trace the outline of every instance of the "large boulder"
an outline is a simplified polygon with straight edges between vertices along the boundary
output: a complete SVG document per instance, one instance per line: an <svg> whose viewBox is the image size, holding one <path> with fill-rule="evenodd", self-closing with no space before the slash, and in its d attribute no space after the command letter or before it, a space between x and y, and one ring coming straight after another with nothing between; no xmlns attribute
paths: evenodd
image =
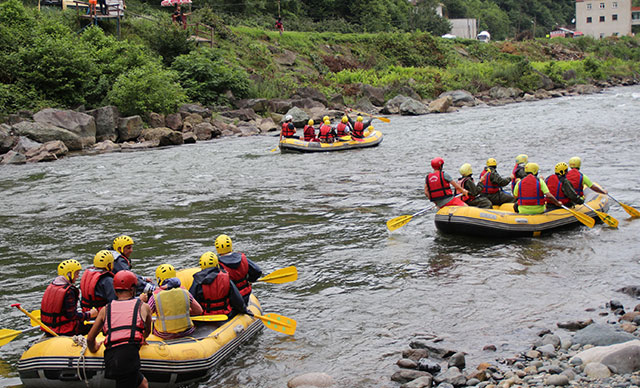
<svg viewBox="0 0 640 388"><path fill-rule="evenodd" d="M524 94L522 90L517 88L513 88L509 87L510 88L499 86L494 86L489 90L489 94L491 98L496 99L514 99L519 97Z"/></svg>
<svg viewBox="0 0 640 388"><path fill-rule="evenodd" d="M300 96L302 98L310 98L321 103L326 106L328 103L326 96L321 92L316 89L309 87L302 87L304 88L299 88L296 93L296 95Z"/></svg>
<svg viewBox="0 0 640 388"><path fill-rule="evenodd" d="M584 345L590 344L596 346L605 346L630 341L636 339L636 337L629 333L618 331L613 328L609 325L597 324L592 324L575 333L572 339L573 343Z"/></svg>
<svg viewBox="0 0 640 388"><path fill-rule="evenodd" d="M291 102L292 106L304 109L321 108L325 108L325 105L318 101L314 100L310 98L300 98L298 99L292 99Z"/></svg>
<svg viewBox="0 0 640 388"><path fill-rule="evenodd" d="M570 89L570 91L580 94L588 94L599 93L603 90L602 89L594 85L586 84L579 84Z"/></svg>
<svg viewBox="0 0 640 388"><path fill-rule="evenodd" d="M383 113L388 114L399 114L400 112L400 107L403 103L409 99L409 97L402 95L397 95L388 101L387 101L382 110Z"/></svg>
<svg viewBox="0 0 640 388"><path fill-rule="evenodd" d="M362 95L368 99L373 105L379 106L383 106L385 102L384 93L384 89L380 88L377 88L367 84L363 84L361 87L361 91Z"/></svg>
<svg viewBox="0 0 640 388"><path fill-rule="evenodd" d="M292 106L291 100L275 99L269 100L268 107L270 111L278 113L283 114L293 107Z"/></svg>
<svg viewBox="0 0 640 388"><path fill-rule="evenodd" d="M33 117L34 121L37 122L51 125L65 129L77 135L81 143L81 148L92 146L96 141L96 125L94 117L85 113L78 112L71 110L62 110L47 108L36 113Z"/></svg>
<svg viewBox="0 0 640 388"><path fill-rule="evenodd" d="M7 164L22 164L26 163L26 157L22 154L12 150L4 154L0 159L0 164L4 165Z"/></svg>
<svg viewBox="0 0 640 388"><path fill-rule="evenodd" d="M223 116L230 118L237 119L241 121L246 121L257 120L259 117L252 108L250 109L241 109L222 112L220 114Z"/></svg>
<svg viewBox="0 0 640 388"><path fill-rule="evenodd" d="M257 135L260 133L259 129L256 125L251 122L247 123L248 122L240 122L237 127L240 131L239 136L250 136Z"/></svg>
<svg viewBox="0 0 640 388"><path fill-rule="evenodd" d="M88 111L86 113L94 117L96 128L96 142L101 142L107 140L116 141L118 136L117 129L120 116L118 109L114 106L107 106Z"/></svg>
<svg viewBox="0 0 640 388"><path fill-rule="evenodd" d="M172 113L174 114L168 114L165 118L165 122L167 127L174 130L179 131L181 131L183 127L183 122L181 114L177 113Z"/></svg>
<svg viewBox="0 0 640 388"><path fill-rule="evenodd" d="M11 127L4 124L0 124L0 154L4 154L11 150L14 146L18 139L17 137L11 134Z"/></svg>
<svg viewBox="0 0 640 388"><path fill-rule="evenodd" d="M147 128L143 130L140 137L147 141L158 141L160 146L175 145L179 145L184 143L183 137L181 132L175 131L165 127L161 127L157 128Z"/></svg>
<svg viewBox="0 0 640 388"><path fill-rule="evenodd" d="M143 123L142 118L138 115L134 115L136 116L132 116L119 119L118 132L118 142L124 142L134 140L138 138L142 132L143 127Z"/></svg>
<svg viewBox="0 0 640 388"><path fill-rule="evenodd" d="M30 138L23 136L19 136L16 141L14 147L11 149L14 151L22 154L26 154L29 150L39 148L43 143L32 140Z"/></svg>
<svg viewBox="0 0 640 388"><path fill-rule="evenodd" d="M256 112L264 112L268 110L268 100L264 98L259 98L255 99L246 99L238 100L234 102L234 106L238 109L252 109Z"/></svg>
<svg viewBox="0 0 640 388"><path fill-rule="evenodd" d="M62 140L69 150L81 150L83 147L83 143L78 135L66 129L55 126L51 124L40 122L23 121L12 126L12 129L16 135L25 136L40 143L44 143L55 140Z"/></svg>
<svg viewBox="0 0 640 388"><path fill-rule="evenodd" d="M443 96L429 103L428 108L429 113L446 113L451 105L452 105L452 97L450 96Z"/></svg>
<svg viewBox="0 0 640 388"><path fill-rule="evenodd" d="M402 103L399 108L400 114L405 115L423 115L429 113L429 110L427 106L421 102L408 97L407 100Z"/></svg>
<svg viewBox="0 0 640 388"><path fill-rule="evenodd" d="M355 103L355 109L364 112L377 112L380 110L374 106L368 98L363 96Z"/></svg>
<svg viewBox="0 0 640 388"><path fill-rule="evenodd" d="M297 107L292 108L286 112L285 116L287 115L291 115L293 119L292 121L294 125L298 128L304 127L307 123L310 117L309 116L305 111ZM284 120L284 115L283 118L281 122L285 121Z"/></svg>
<svg viewBox="0 0 640 388"><path fill-rule="evenodd" d="M278 131L280 127L274 122L272 118L268 117L270 118L264 118L260 120L259 121L257 125L261 133L271 132L276 131Z"/></svg>
<svg viewBox="0 0 640 388"><path fill-rule="evenodd" d="M600 363L606 366L620 374L632 373L636 371L640 370L640 340L635 340L630 341L607 346L598 346L583 351L573 356L579 358L583 364Z"/></svg>
<svg viewBox="0 0 640 388"><path fill-rule="evenodd" d="M51 161L56 160L60 158L68 153L68 149L63 142L59 140L54 140L41 145L40 147L28 150L25 155L27 162L34 162Z"/></svg>
<svg viewBox="0 0 640 388"><path fill-rule="evenodd" d="M195 135L196 139L202 141L211 139L214 128L210 122L203 122L199 124L198 124L193 127L193 134Z"/></svg>
<svg viewBox="0 0 640 388"><path fill-rule="evenodd" d="M198 104L184 104L179 108L179 112L184 115L183 116L183 117L189 114L195 113L198 114L204 118L207 118L211 116L211 112L209 109Z"/></svg>
<svg viewBox="0 0 640 388"><path fill-rule="evenodd" d="M276 54L273 58L273 60L277 63L281 65L290 66L294 64L296 60L297 56L294 52L284 49L280 54Z"/></svg>
<svg viewBox="0 0 640 388"><path fill-rule="evenodd" d="M451 96L451 105L456 106L475 105L475 99L472 94L465 90L452 90L454 91L449 91L441 93L438 98L449 96Z"/></svg>
<svg viewBox="0 0 640 388"><path fill-rule="evenodd" d="M148 115L148 122L150 127L154 128L161 127L165 127L166 125L165 116L162 114L156 113L151 111Z"/></svg>

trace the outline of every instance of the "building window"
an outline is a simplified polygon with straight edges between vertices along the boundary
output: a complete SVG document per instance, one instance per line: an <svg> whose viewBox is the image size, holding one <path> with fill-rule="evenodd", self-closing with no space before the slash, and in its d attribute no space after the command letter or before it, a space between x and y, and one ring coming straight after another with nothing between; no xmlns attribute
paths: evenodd
<svg viewBox="0 0 640 388"><path fill-rule="evenodd" d="M613 2L612 4L612 8L615 9L618 7L618 3L617 2Z"/></svg>
<svg viewBox="0 0 640 388"><path fill-rule="evenodd" d="M586 5L586 9L589 10L593 9L592 8L592 4L590 3L589 3Z"/></svg>
<svg viewBox="0 0 640 388"><path fill-rule="evenodd" d="M599 18L599 22L605 22L605 16L600 16Z"/></svg>
<svg viewBox="0 0 640 388"><path fill-rule="evenodd" d="M600 9L605 9L605 3L600 3Z"/></svg>
<svg viewBox="0 0 640 388"><path fill-rule="evenodd" d="M592 23L592 17L587 17L587 21L585 22L589 23Z"/></svg>
<svg viewBox="0 0 640 388"><path fill-rule="evenodd" d="M618 16L617 14L613 14L612 17L612 21L616 21L618 20Z"/></svg>

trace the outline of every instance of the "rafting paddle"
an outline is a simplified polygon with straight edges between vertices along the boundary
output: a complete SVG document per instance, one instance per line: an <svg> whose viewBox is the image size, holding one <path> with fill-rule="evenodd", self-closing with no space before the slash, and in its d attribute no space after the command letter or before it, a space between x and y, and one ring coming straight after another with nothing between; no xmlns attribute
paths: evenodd
<svg viewBox="0 0 640 388"><path fill-rule="evenodd" d="M617 200L609 194L607 194L608 196L616 202L630 215L634 218L640 218L640 211L639 211L631 206L622 203Z"/></svg>
<svg viewBox="0 0 640 388"><path fill-rule="evenodd" d="M192 316L190 317L192 321L205 322L209 322L224 321L228 320L228 316L226 315L221 314L218 314L214 315L208 315Z"/></svg>
<svg viewBox="0 0 640 388"><path fill-rule="evenodd" d="M23 308L21 306L19 303L15 303L17 304L12 304L11 307L15 307L25 314L38 324L41 327L50 334L54 336L58 336L58 334L56 333L50 328L43 323L42 323L40 319L33 314L30 313Z"/></svg>
<svg viewBox="0 0 640 388"><path fill-rule="evenodd" d="M394 218L386 222L387 227L390 231L394 231L405 225L409 222L415 217L425 213L435 207L435 204L432 205L412 215L404 215Z"/></svg>
<svg viewBox="0 0 640 388"><path fill-rule="evenodd" d="M590 228L593 228L595 224L595 220L589 216L585 214L575 211L563 205L562 208L568 211L574 215L579 221Z"/></svg>
<svg viewBox="0 0 640 388"><path fill-rule="evenodd" d="M391 120L385 117L375 116L368 113L359 111L352 109L351 110L351 111L369 116L375 119L378 119L384 122L389 123L390 121Z"/></svg>
<svg viewBox="0 0 640 388"><path fill-rule="evenodd" d="M265 282L277 284L285 283L290 282L297 280L298 276L297 268L294 266L290 266L285 268L279 269L261 278L257 279L258 282Z"/></svg>
<svg viewBox="0 0 640 388"><path fill-rule="evenodd" d="M280 332L288 335L292 335L296 332L297 322L291 318L286 317L278 314L273 313L269 313L265 315L254 314L254 316L262 321L266 327L272 330Z"/></svg>
<svg viewBox="0 0 640 388"><path fill-rule="evenodd" d="M598 217L605 223L609 225L610 227L617 228L619 223L617 219L614 218L608 214L594 209L585 203L584 206L591 210L595 212Z"/></svg>
<svg viewBox="0 0 640 388"><path fill-rule="evenodd" d="M37 329L39 329L39 327L32 327L21 331L9 329L0 329L0 346L6 345L6 344L10 342L14 339L19 335L26 332L33 331Z"/></svg>

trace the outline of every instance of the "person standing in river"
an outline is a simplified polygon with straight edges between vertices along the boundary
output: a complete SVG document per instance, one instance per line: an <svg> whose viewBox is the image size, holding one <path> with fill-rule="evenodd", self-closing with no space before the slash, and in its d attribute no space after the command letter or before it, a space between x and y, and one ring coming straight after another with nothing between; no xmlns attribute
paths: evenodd
<svg viewBox="0 0 640 388"><path fill-rule="evenodd" d="M608 193L605 189L594 183L585 175L580 172L581 162L581 158L577 157L572 157L569 161L569 167L572 169L566 174L567 179L571 182L575 190L576 194L584 199L584 186L588 187L594 191L598 193L606 195Z"/></svg>
<svg viewBox="0 0 640 388"><path fill-rule="evenodd" d="M493 205L499 206L505 203L511 203L515 202L514 196L502 190L502 188L511 182L511 178L502 178L496 169L497 167L497 161L493 158L489 158L486 163L486 166L480 175L480 183L482 186L482 193L491 201Z"/></svg>
<svg viewBox="0 0 640 388"><path fill-rule="evenodd" d="M450 186L453 185L458 192L465 196L469 194L467 190L462 187L446 173L442 169L445 161L440 157L437 157L431 160L431 164L433 171L426 176L425 183L424 192L427 197L431 201L439 208L450 206L466 206L468 205L456 196L454 196Z"/></svg>
<svg viewBox="0 0 640 388"><path fill-rule="evenodd" d="M223 269L227 272L242 296L246 305L249 305L250 296L252 289L251 283L252 283L262 276L262 271L258 265L246 257L245 253L234 252L232 246L232 241L228 235L222 234L216 238L214 245L219 255L218 260Z"/></svg>

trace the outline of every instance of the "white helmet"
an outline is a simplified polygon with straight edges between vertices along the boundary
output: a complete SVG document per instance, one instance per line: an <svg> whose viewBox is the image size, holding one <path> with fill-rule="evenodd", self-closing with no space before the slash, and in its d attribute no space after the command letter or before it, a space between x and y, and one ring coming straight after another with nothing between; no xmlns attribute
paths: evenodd
<svg viewBox="0 0 640 388"><path fill-rule="evenodd" d="M285 121L289 121L293 119L292 115L286 115L284 118Z"/></svg>

